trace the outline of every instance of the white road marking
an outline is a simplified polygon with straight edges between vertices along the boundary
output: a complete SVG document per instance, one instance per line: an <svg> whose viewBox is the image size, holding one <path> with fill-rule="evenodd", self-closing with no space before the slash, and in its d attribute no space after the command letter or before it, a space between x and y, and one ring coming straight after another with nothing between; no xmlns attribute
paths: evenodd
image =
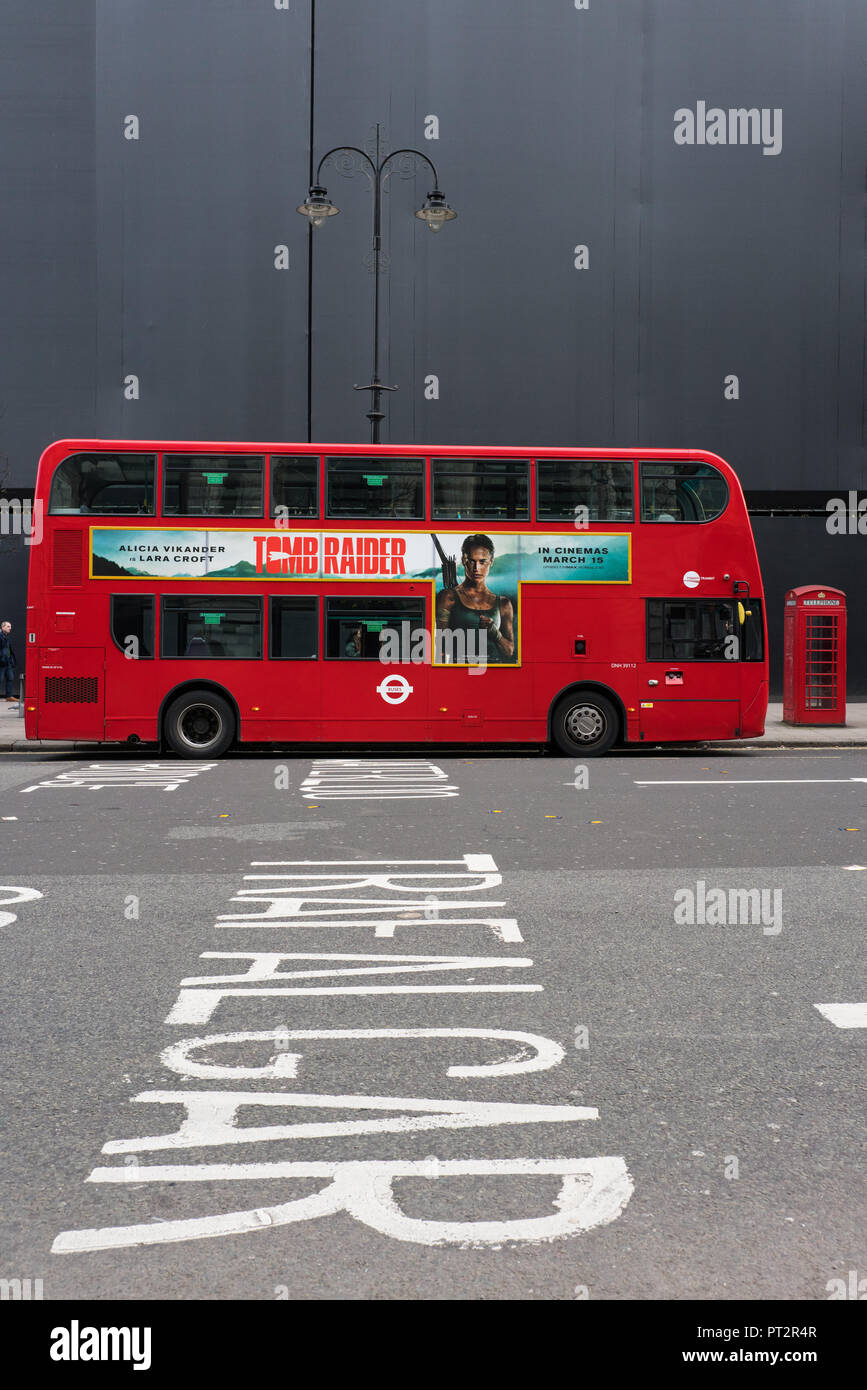
<svg viewBox="0 0 867 1390"><path fill-rule="evenodd" d="M172 1133L109 1141L103 1145L102 1153L135 1153L312 1138L352 1137L364 1134L396 1133L477 1128L515 1124L566 1123L599 1119L594 1107L322 1093L236 1091L146 1091L130 1098L133 1103L181 1106L187 1112L178 1129ZM401 1112L392 1117L242 1127L237 1123L238 1111L248 1107L330 1109L354 1111Z"/></svg>
<svg viewBox="0 0 867 1390"><path fill-rule="evenodd" d="M166 791L178 789L202 772L217 767L217 763L188 762L177 764L163 764L156 762L137 765L117 763L102 764L94 763L83 769L60 773L57 777L20 789L22 794L41 789L87 788L94 791L112 787L154 786Z"/></svg>
<svg viewBox="0 0 867 1390"><path fill-rule="evenodd" d="M314 761L312 769L299 789L302 795L320 800L385 799L410 799L452 797L459 795L459 788L449 782L446 772L431 763L320 759Z"/></svg>
<svg viewBox="0 0 867 1390"><path fill-rule="evenodd" d="M323 897L315 899L301 897L281 898L279 888L266 894L253 890L243 890L232 898L232 902L266 902L272 904L264 913L220 914L217 922L261 922L267 919L299 918L299 925L318 925L318 918L380 916L383 907L393 913L398 906L405 911L411 910L429 912L428 920L436 920L441 910L502 908L506 906L505 900L484 902L439 900L432 897L408 901L390 899ZM301 911L304 902L314 904L309 911ZM352 905L334 907L330 904L348 904ZM364 925L347 921L346 925Z"/></svg>
<svg viewBox="0 0 867 1390"><path fill-rule="evenodd" d="M511 957L404 955L373 953L309 953L225 951L202 952L199 959L234 960L249 960L251 965L245 972L182 978L181 987L210 986L215 984L294 980L307 978L426 973L453 970L480 970L490 968L529 968L534 964L530 958ZM282 971L280 967L282 961L344 962L370 962L364 965L339 965L329 968Z"/></svg>
<svg viewBox="0 0 867 1390"><path fill-rule="evenodd" d="M818 1004L814 1006L827 1020L839 1028L847 1029L860 1028L867 1028L867 1002L854 1002L850 1003L836 1003Z"/></svg>
<svg viewBox="0 0 867 1390"><path fill-rule="evenodd" d="M851 778L787 779L728 779L719 782L706 779L684 780L672 780L634 781L635 786L673 786L678 785L727 787L734 785L780 785L834 783L867 783L867 777L849 777Z"/></svg>
<svg viewBox="0 0 867 1390"><path fill-rule="evenodd" d="M289 926L302 929L363 927L372 928L375 938L393 938L397 928L420 927L482 926L491 931L496 938L506 943L522 943L524 939L518 927L516 918L445 918L434 912L429 903L412 904L400 903L401 907L417 909L419 915L414 918L408 914L401 918L380 918L362 921L330 920L318 921L318 915L304 914L302 920L297 920L298 914L292 914L293 920L288 917L267 920L260 914L221 918L216 925L217 929L275 930ZM439 905L450 910L454 904L448 903ZM430 911L431 915L423 916L424 911Z"/></svg>
<svg viewBox="0 0 867 1390"><path fill-rule="evenodd" d="M196 1024L209 1022L221 999L250 997L289 996L369 995L472 994L498 993L541 992L544 986L538 984L466 984L462 985L420 985L301 987L289 989L271 988L248 988L216 990L204 989L181 989L177 1000L165 1022L171 1024Z"/></svg>
<svg viewBox="0 0 867 1390"><path fill-rule="evenodd" d="M305 893L359 891L369 888L378 888L386 891L403 892L420 891L421 887L417 880L436 880L435 892L447 892L482 891L500 886L503 878L499 873L470 875L464 873L444 873L355 874L349 873L323 874L244 874L244 881L285 884L284 893ZM479 877L483 882L467 883L467 877ZM441 883L442 879L459 880L454 885L448 885ZM404 886L395 880L413 880ZM247 895L260 890L241 890Z"/></svg>
<svg viewBox="0 0 867 1390"><path fill-rule="evenodd" d="M287 1047L290 1042L330 1039L336 1040L465 1039L504 1041L517 1045L506 1059L488 1063L446 1067L446 1075L452 1077L485 1077L522 1074L546 1070L558 1065L565 1057L564 1049L552 1040L536 1034L495 1029L456 1028L304 1029L276 1029L263 1032L237 1032L182 1040L165 1048L160 1057L164 1066L189 1079L276 1079L296 1077L303 1054L274 1049ZM195 1050L251 1042L266 1042L272 1044L269 1064L259 1067L230 1066L194 1061L189 1054ZM527 1048L533 1049L533 1056L525 1056Z"/></svg>
<svg viewBox="0 0 867 1390"><path fill-rule="evenodd" d="M43 894L38 890L27 887L7 885L0 885L0 894L12 894L16 896L2 899L2 908L43 898ZM4 927L16 921L17 913L0 910L0 927Z"/></svg>
<svg viewBox="0 0 867 1390"><path fill-rule="evenodd" d="M183 1150L228 1145L431 1133L514 1125L562 1124L599 1118L595 1107L309 1092L210 1089L142 1092L133 1102L181 1107L185 1117L171 1134L108 1141L102 1153L126 1155L122 1167L94 1168L87 1181L113 1184L185 1181L327 1179L322 1191L273 1206L168 1221L60 1232L52 1248L55 1253L131 1247L238 1234L344 1212L389 1238L429 1245L499 1246L507 1242L537 1242L571 1236L616 1219L632 1195L633 1183L622 1157L379 1160L143 1165L134 1157L144 1151ZM261 886L242 890L232 901L242 905L266 903L265 913L225 915L216 926L261 924L297 927L331 925L368 926L392 936L398 925L484 925L509 940L521 939L514 919L448 916L505 907L505 903L473 900L467 894L485 891L501 878L490 854L467 854L456 860L380 861L260 861L251 869L296 868L301 873L248 875ZM246 963L245 973L185 978L167 1024L205 1023L224 999L344 994L361 996L541 992L542 984L446 984L370 984L369 976L530 968L532 959L506 956L234 951L202 953L202 958ZM259 1082L295 1078L306 1054L288 1051L292 1042L347 1038L351 1043L417 1039L428 1059L432 1038L507 1041L506 1056L487 1063L447 1066L447 1075L474 1079L544 1070L565 1060L562 1045L533 1033L462 1028L276 1029L261 1032L237 1032L182 1039L163 1050L162 1062L187 1080ZM503 1221L429 1221L404 1215L393 1190L397 1179L489 1176L560 1177L559 1195L541 1198L544 1215ZM221 1046L268 1045L264 1067L220 1066L208 1050ZM237 1123L240 1110L307 1108L311 1121L245 1127ZM295 985L295 980L368 976L363 984ZM389 899L347 896L361 888L391 890ZM430 866L463 868L463 874L432 874ZM441 880L466 876L478 879L445 888ZM330 1122L321 1117L322 1110L344 1113ZM294 962L311 963L298 970L282 968ZM370 866L392 872L367 873ZM350 872L335 873L335 862ZM192 1059L203 1048L205 1060Z"/></svg>
<svg viewBox="0 0 867 1390"><path fill-rule="evenodd" d="M463 865L471 873L497 872L497 864L491 855L467 853L458 859L359 859L347 860L251 861L251 867L312 867L337 868L345 866L356 868L375 866L387 867L407 865Z"/></svg>
<svg viewBox="0 0 867 1390"><path fill-rule="evenodd" d="M533 1159L438 1161L433 1171L429 1160L398 1162L293 1163L276 1165L210 1165L136 1169L137 1178L159 1181L214 1181L265 1177L332 1179L321 1192L276 1206L188 1219L128 1226L61 1232L53 1243L52 1252L59 1254L165 1243L258 1231L345 1211L362 1223L394 1239L429 1245L497 1245L514 1241L541 1242L571 1236L615 1220L631 1198L633 1183L622 1156L568 1159ZM406 1217L398 1205L393 1190L394 1179L417 1176L439 1181L450 1176L556 1175L562 1178L554 1215L508 1221L441 1222ZM129 1169L105 1168L92 1171L88 1182L129 1182Z"/></svg>

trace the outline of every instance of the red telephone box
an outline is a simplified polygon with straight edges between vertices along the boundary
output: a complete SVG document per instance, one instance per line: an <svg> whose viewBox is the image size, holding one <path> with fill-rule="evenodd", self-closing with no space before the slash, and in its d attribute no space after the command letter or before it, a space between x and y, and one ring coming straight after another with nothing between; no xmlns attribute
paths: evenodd
<svg viewBox="0 0 867 1390"><path fill-rule="evenodd" d="M783 722L796 725L845 724L846 706L846 596L840 589L812 585L794 588L787 592L784 620L784 683Z"/></svg>

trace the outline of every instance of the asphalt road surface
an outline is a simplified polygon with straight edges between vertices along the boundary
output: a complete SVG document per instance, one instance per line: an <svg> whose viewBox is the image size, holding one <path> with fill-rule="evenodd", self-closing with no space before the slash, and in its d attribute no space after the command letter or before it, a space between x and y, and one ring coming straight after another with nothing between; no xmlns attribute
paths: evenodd
<svg viewBox="0 0 867 1390"><path fill-rule="evenodd" d="M0 757L2 873L2 1278L41 1280L44 1299L825 1299L867 1276L863 1167L865 992L863 949L867 868L867 756L861 751L630 753L580 765L546 754L336 754L239 754L205 767L107 752L100 760L44 753Z"/></svg>

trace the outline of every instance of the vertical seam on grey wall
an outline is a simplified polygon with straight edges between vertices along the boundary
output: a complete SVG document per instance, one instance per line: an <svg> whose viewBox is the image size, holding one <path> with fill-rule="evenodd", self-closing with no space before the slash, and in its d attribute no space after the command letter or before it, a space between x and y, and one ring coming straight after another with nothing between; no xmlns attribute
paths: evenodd
<svg viewBox="0 0 867 1390"><path fill-rule="evenodd" d="M616 350L617 338L617 213L618 197L617 174L617 143L620 123L614 119L612 190L611 302L611 418L609 439L612 443L617 440L617 354ZM573 415L575 438L582 438L579 422ZM576 391L575 395L577 403L579 393Z"/></svg>
<svg viewBox="0 0 867 1390"><path fill-rule="evenodd" d="M642 439L643 369L643 298L644 258L646 223L646 207L647 149L650 139L648 128L648 114L650 103L648 92L648 70L652 60L652 44L649 31L651 24L649 2L644 0L641 33L641 128L639 158L638 262L637 299L636 396L636 425L635 436L640 448ZM649 288L651 278L648 274L647 280Z"/></svg>
<svg viewBox="0 0 867 1390"><path fill-rule="evenodd" d="M862 353L861 386L862 407L861 412L861 432L860 443L862 447L867 441L867 206L862 198L862 205L864 209L864 254L861 261L863 282ZM844 29L848 39L848 21ZM867 481L862 472L862 484Z"/></svg>
<svg viewBox="0 0 867 1390"><path fill-rule="evenodd" d="M842 313L843 303L844 221L845 135L845 93L846 71L841 51L840 76L839 171L838 192L837 296L836 317L835 408L835 435L837 442L834 461L835 485L840 483L840 468L842 452L840 432L841 414L841 373L843 353ZM845 44L846 30L846 19L844 14L841 36Z"/></svg>
<svg viewBox="0 0 867 1390"><path fill-rule="evenodd" d="M312 442L312 304L313 282L313 239L314 229L312 223L308 223L307 292L307 441ZM314 166L314 126L315 112L314 107L315 85L315 14L316 0L310 0L310 45L309 68L310 97L309 110L309 171L308 184L312 186Z"/></svg>
<svg viewBox="0 0 867 1390"><path fill-rule="evenodd" d="M93 111L91 154L93 171L92 196L93 253L94 339L93 380L93 405L91 419L92 437L98 437L100 390L100 331L101 309L99 268L100 258L98 169L97 151L98 131L97 87L98 79L98 39L99 17L94 3L93 14Z"/></svg>
<svg viewBox="0 0 867 1390"><path fill-rule="evenodd" d="M119 342L120 364L119 379L122 390L120 409L118 413L121 427L121 437L125 437L127 413L125 409L126 396L125 383L126 351L125 289L126 277L126 213L127 191L127 159L122 157L120 175L120 324Z"/></svg>

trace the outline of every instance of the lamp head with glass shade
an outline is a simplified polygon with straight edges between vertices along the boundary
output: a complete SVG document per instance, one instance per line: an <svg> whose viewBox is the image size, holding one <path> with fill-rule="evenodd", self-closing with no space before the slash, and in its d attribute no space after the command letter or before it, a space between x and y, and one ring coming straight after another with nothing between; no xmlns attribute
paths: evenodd
<svg viewBox="0 0 867 1390"><path fill-rule="evenodd" d="M455 211L449 207L442 192L437 187L429 193L423 206L414 213L416 217L426 222L431 232L437 232L447 221L454 220L457 215Z"/></svg>
<svg viewBox="0 0 867 1390"><path fill-rule="evenodd" d="M307 200L295 209L299 214L307 217L313 227L321 226L326 218L336 215L341 211L331 202L325 187L313 184L310 188Z"/></svg>

